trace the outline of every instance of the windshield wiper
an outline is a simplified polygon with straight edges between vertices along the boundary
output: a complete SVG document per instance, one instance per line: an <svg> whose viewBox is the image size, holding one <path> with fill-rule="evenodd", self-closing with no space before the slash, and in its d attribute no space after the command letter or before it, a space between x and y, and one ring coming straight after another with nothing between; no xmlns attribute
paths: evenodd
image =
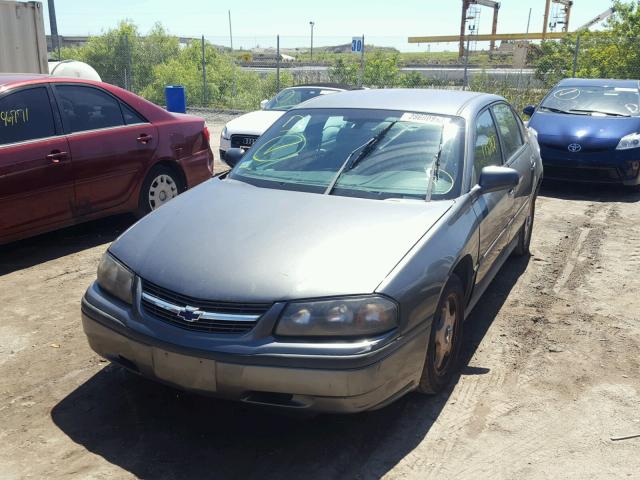
<svg viewBox="0 0 640 480"><path fill-rule="evenodd" d="M583 113L587 114L590 113L594 113L603 114L609 116L626 117L630 117L630 115L622 114L615 112L609 112L597 110L583 109L572 109L568 112L571 113L575 112L578 113Z"/></svg>
<svg viewBox="0 0 640 480"><path fill-rule="evenodd" d="M544 106L540 106L540 108L550 111L554 113L557 113L570 114L571 112L556 108L552 107Z"/></svg>
<svg viewBox="0 0 640 480"><path fill-rule="evenodd" d="M337 182L344 172L352 169L370 153L378 142L379 142L398 121L398 120L392 122L386 127L373 137L363 144L354 149L347 157L323 194L327 195L331 194ZM357 156L353 156L359 151L360 152Z"/></svg>
<svg viewBox="0 0 640 480"><path fill-rule="evenodd" d="M368 141L360 152L351 162L347 164L347 171L352 169L356 167L358 163L359 163L372 152L375 147L386 135L391 129L398 121L393 121L386 127Z"/></svg>

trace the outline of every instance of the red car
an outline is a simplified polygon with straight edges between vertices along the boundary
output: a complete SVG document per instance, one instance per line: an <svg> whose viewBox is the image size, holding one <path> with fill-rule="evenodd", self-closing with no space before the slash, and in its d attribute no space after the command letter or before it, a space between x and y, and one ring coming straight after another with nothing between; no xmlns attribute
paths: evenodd
<svg viewBox="0 0 640 480"><path fill-rule="evenodd" d="M105 83L40 75L0 74L0 244L100 217L123 212L146 213L162 205L183 191L212 177L213 157L209 144L209 133L203 119L194 116L171 113L125 90Z"/></svg>

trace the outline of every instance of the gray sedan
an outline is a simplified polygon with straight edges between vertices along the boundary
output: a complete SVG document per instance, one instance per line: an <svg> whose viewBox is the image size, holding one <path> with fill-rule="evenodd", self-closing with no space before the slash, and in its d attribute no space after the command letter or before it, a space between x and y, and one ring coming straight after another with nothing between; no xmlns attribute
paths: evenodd
<svg viewBox="0 0 640 480"><path fill-rule="evenodd" d="M102 356L137 373L180 388L255 404L314 411L354 412L379 408L412 390L433 394L443 389L454 374L461 345L463 322L510 254L528 255L542 165L537 142L503 98L487 94L428 90L371 90L341 93L313 99L284 114L247 152L230 149L226 159L235 166L230 172L185 193L137 223L112 244L100 263L97 281L90 286L82 301L82 322L91 347Z"/></svg>

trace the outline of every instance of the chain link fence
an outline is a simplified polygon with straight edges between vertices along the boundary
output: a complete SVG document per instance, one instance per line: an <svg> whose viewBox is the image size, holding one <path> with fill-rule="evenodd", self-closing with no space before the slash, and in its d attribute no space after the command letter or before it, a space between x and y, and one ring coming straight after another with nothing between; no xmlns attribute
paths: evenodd
<svg viewBox="0 0 640 480"><path fill-rule="evenodd" d="M351 53L351 43L337 38L316 38L314 48L302 46L305 38L272 36L235 42L241 47L234 50L224 45L222 39L211 37L180 38L169 35L159 26L144 36L138 35L135 26L123 23L119 28L89 39L85 45L61 49L62 58L84 61L96 69L104 81L132 91L160 105L164 104L164 88L168 85L185 85L188 106L218 109L250 110L259 108L260 101L270 98L283 88L296 85L327 82L374 88L386 87L468 89L498 94L506 97L519 111L526 105L538 102L547 90L560 79L572 76L589 77L625 77L638 78L640 71L623 69L612 60L624 55L639 56L626 39L615 38L605 32L570 35L561 40L534 44L519 42L503 42L490 52L487 45L469 41L470 48L462 58L458 58L458 44L410 45L403 39L365 38L365 56ZM410 52L400 52L399 48L411 48ZM621 52L620 48L630 48L628 52Z"/></svg>

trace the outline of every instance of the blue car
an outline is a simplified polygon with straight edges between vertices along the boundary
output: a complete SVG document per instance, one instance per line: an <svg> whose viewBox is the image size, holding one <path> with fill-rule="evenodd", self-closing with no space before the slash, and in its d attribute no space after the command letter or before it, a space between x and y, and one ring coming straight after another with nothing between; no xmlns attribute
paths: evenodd
<svg viewBox="0 0 640 480"><path fill-rule="evenodd" d="M639 82L635 80L565 79L555 86L539 105L526 107L523 112L531 118L528 125L537 132L546 179L565 180L582 182L609 183L637 186L640 182L640 111Z"/></svg>

